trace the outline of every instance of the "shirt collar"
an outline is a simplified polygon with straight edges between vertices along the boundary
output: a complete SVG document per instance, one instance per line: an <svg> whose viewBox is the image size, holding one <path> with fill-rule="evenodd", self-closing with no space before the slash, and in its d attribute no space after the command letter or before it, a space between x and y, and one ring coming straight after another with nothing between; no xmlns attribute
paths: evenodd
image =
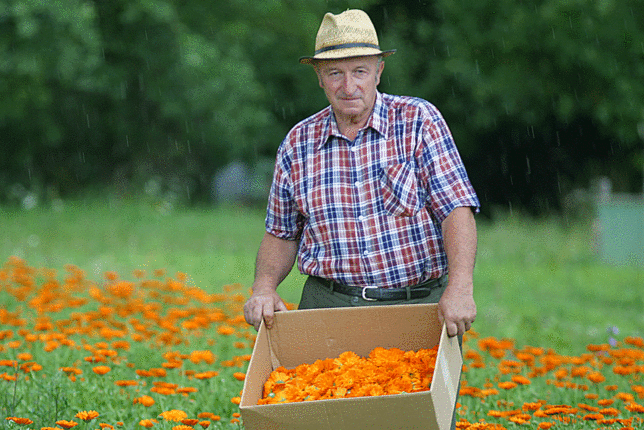
<svg viewBox="0 0 644 430"><path fill-rule="evenodd" d="M384 102L382 93L377 92L374 107L367 123L364 129L371 128L383 136L387 136L388 119L386 106ZM328 105L324 129L316 149L322 148L329 140L331 136L341 137L342 135L339 130L332 108Z"/></svg>

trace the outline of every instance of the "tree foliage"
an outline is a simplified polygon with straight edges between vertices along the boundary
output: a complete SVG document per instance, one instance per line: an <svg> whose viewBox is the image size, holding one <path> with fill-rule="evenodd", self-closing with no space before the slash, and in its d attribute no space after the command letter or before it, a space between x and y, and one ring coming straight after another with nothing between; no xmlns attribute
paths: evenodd
<svg viewBox="0 0 644 430"><path fill-rule="evenodd" d="M323 14L360 6L373 18L383 48L399 50L387 62L380 90L423 97L434 103L448 120L483 203L516 204L540 213L559 206L563 194L599 175L610 176L621 191L637 191L642 183L644 116L644 7L636 0L522 0L436 0L429 2L414 0L326 1L286 0L205 2L193 0L59 0L55 2L8 0L0 5L0 128L3 149L0 159L0 202L15 194L15 183L27 189L69 194L91 186L108 184L126 190L155 176L174 195L192 199L205 197L213 171L234 158L250 161L263 156L272 157L284 134L294 123L324 107L327 103L311 69L298 63L298 58L313 51L315 35Z"/></svg>

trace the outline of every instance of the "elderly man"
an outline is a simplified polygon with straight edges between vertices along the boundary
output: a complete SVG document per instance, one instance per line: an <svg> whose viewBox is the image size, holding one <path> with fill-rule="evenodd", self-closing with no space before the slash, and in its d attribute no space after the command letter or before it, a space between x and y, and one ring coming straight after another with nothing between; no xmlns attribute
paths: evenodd
<svg viewBox="0 0 644 430"><path fill-rule="evenodd" d="M267 212L266 231L258 251L253 292L244 308L246 320L257 329L263 319L270 329L275 311L285 311L286 307L276 290L297 260L299 271L309 276L304 286L299 309L314 308L412 303L439 303L439 314L450 336L461 335L471 327L476 315L473 293L473 272L477 241L474 217L479 205L449 130L439 111L427 101L418 98L386 95L377 90L384 67L384 59L395 51L381 51L374 26L365 12L349 10L338 15L326 14L318 31L314 56L301 58L301 62L313 66L330 106L295 125L279 147Z"/></svg>

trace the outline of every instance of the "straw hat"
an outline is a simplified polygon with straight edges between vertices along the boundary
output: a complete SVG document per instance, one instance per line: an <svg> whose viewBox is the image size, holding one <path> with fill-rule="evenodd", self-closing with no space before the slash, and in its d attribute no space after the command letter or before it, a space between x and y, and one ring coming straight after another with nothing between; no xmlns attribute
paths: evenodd
<svg viewBox="0 0 644 430"><path fill-rule="evenodd" d="M335 15L328 13L324 16L316 37L315 50L314 56L300 57L300 62L304 64L312 64L315 60L336 59L363 56L377 55L386 56L393 54L396 50L380 51L376 30L368 15L363 11L354 9Z"/></svg>

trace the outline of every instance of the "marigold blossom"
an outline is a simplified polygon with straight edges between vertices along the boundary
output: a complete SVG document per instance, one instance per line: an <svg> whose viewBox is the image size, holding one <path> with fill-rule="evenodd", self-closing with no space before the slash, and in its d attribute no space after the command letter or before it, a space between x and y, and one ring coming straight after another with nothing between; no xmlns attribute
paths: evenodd
<svg viewBox="0 0 644 430"><path fill-rule="evenodd" d="M60 420L55 422L57 423L55 424L65 429L69 429L78 425L78 423L74 421Z"/></svg>
<svg viewBox="0 0 644 430"><path fill-rule="evenodd" d="M168 421L172 421L179 422L183 419L187 419L187 413L181 410L178 410L174 409L176 410L171 410L162 412L160 415L164 420Z"/></svg>
<svg viewBox="0 0 644 430"><path fill-rule="evenodd" d="M92 368L93 372L99 375L104 375L112 370L111 369L109 366L96 366Z"/></svg>

